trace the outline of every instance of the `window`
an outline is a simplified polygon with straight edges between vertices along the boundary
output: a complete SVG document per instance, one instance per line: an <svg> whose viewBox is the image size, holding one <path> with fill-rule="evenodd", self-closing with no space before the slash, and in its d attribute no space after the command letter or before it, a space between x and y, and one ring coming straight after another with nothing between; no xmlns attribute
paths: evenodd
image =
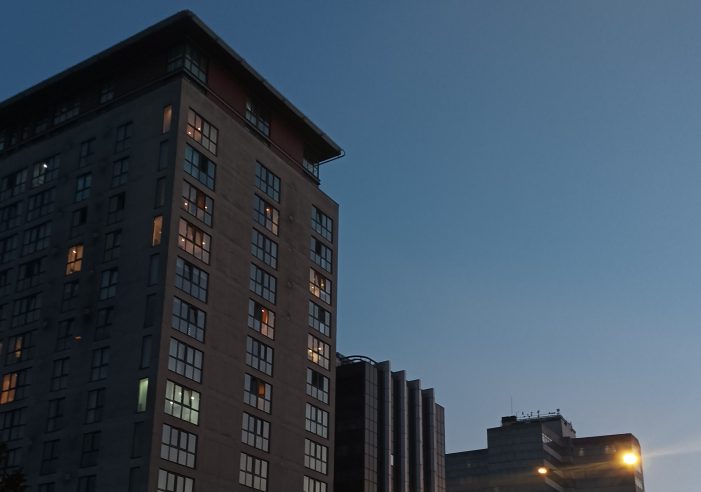
<svg viewBox="0 0 701 492"><path fill-rule="evenodd" d="M319 178L319 163L313 160L308 159L305 155L302 164L305 171L306 171L318 180Z"/></svg>
<svg viewBox="0 0 701 492"><path fill-rule="evenodd" d="M200 393L196 391L168 380L166 384L165 399L165 405L164 412L177 418L198 426L199 416Z"/></svg>
<svg viewBox="0 0 701 492"><path fill-rule="evenodd" d="M140 363L139 367L142 369L149 368L151 364L152 350L152 335L147 335L142 338L140 358Z"/></svg>
<svg viewBox="0 0 701 492"><path fill-rule="evenodd" d="M271 205L256 195L254 196L253 213L253 220L264 227L275 235L278 235L279 211Z"/></svg>
<svg viewBox="0 0 701 492"><path fill-rule="evenodd" d="M39 484L38 488L38 492L54 492L56 491L55 484L54 482L47 482L49 483L45 483Z"/></svg>
<svg viewBox="0 0 701 492"><path fill-rule="evenodd" d="M162 133L164 134L170 132L172 119L172 105L168 105L164 107L163 112Z"/></svg>
<svg viewBox="0 0 701 492"><path fill-rule="evenodd" d="M10 365L19 362L27 361L32 359L34 355L34 345L35 331L30 331L15 335L10 336L7 341L6 357L5 364Z"/></svg>
<svg viewBox="0 0 701 492"><path fill-rule="evenodd" d="M92 356L91 371L90 382L95 381L102 380L107 378L110 358L109 347L103 347L93 350Z"/></svg>
<svg viewBox="0 0 701 492"><path fill-rule="evenodd" d="M87 224L88 208L89 207L85 206L73 211L71 219L71 236L73 237L78 235L82 232L81 227Z"/></svg>
<svg viewBox="0 0 701 492"><path fill-rule="evenodd" d="M250 290L274 304L276 301L276 278L255 265L251 263L250 272L250 279L249 286Z"/></svg>
<svg viewBox="0 0 701 492"><path fill-rule="evenodd" d="M115 297L117 288L118 278L118 268L111 268L113 269L106 270L102 272L101 276L99 292L99 300L106 300Z"/></svg>
<svg viewBox="0 0 701 492"><path fill-rule="evenodd" d="M58 154L49 157L34 164L32 168L32 172L31 187L34 188L53 181L57 178L60 161L60 157Z"/></svg>
<svg viewBox="0 0 701 492"><path fill-rule="evenodd" d="M42 257L20 264L18 271L17 286L18 291L33 287L38 285L42 282L42 278L45 270L46 257Z"/></svg>
<svg viewBox="0 0 701 492"><path fill-rule="evenodd" d="M42 250L48 247L51 234L51 222L46 222L35 227L28 229L24 232L22 254L25 255L34 253Z"/></svg>
<svg viewBox="0 0 701 492"><path fill-rule="evenodd" d="M43 475L55 473L57 469L57 465L59 454L59 440L51 440L43 443L42 457L41 461L40 474Z"/></svg>
<svg viewBox="0 0 701 492"><path fill-rule="evenodd" d="M99 101L101 105L110 101L114 98L114 83L111 81L102 84L100 91Z"/></svg>
<svg viewBox="0 0 701 492"><path fill-rule="evenodd" d="M330 273L332 272L333 258L333 251L313 236L310 243L310 259L326 271Z"/></svg>
<svg viewBox="0 0 701 492"><path fill-rule="evenodd" d="M241 452L240 465L239 483L243 485L263 492L267 491L268 467L268 462L263 460Z"/></svg>
<svg viewBox="0 0 701 492"><path fill-rule="evenodd" d="M103 261L106 262L115 260L119 258L120 252L122 231L119 229L106 233L105 238L103 257Z"/></svg>
<svg viewBox="0 0 701 492"><path fill-rule="evenodd" d="M22 211L21 202L16 202L0 209L0 233L20 225L22 217ZM31 200L32 196L29 203L32 204Z"/></svg>
<svg viewBox="0 0 701 492"><path fill-rule="evenodd" d="M108 205L107 224L111 224L122 220L124 212L125 206L125 193L124 192L111 196L108 201Z"/></svg>
<svg viewBox="0 0 701 492"><path fill-rule="evenodd" d="M327 215L322 212L316 207L312 207L312 229L322 236L325 239L333 243L333 220Z"/></svg>
<svg viewBox="0 0 701 492"><path fill-rule="evenodd" d="M188 467L193 468L195 467L197 439L196 435L171 426L167 424L163 424L160 458Z"/></svg>
<svg viewBox="0 0 701 492"><path fill-rule="evenodd" d="M185 251L190 254L206 263L209 263L211 242L211 236L195 226L183 219L179 220L179 237L178 246Z"/></svg>
<svg viewBox="0 0 701 492"><path fill-rule="evenodd" d="M12 272L12 268L8 268L0 271L0 295L5 295L11 292L12 288L12 280L11 276Z"/></svg>
<svg viewBox="0 0 701 492"><path fill-rule="evenodd" d="M153 221L152 230L152 246L154 247L160 245L162 236L163 216L159 215L159 216L154 217Z"/></svg>
<svg viewBox="0 0 701 492"><path fill-rule="evenodd" d="M154 254L150 256L149 269L148 285L156 285L158 282L160 274L160 254Z"/></svg>
<svg viewBox="0 0 701 492"><path fill-rule="evenodd" d="M244 381L244 402L251 406L267 413L271 413L271 402L272 386L264 381L248 374L245 374Z"/></svg>
<svg viewBox="0 0 701 492"><path fill-rule="evenodd" d="M330 346L312 335L308 333L308 346L307 355L308 359L314 363L319 365L325 369L329 369Z"/></svg>
<svg viewBox="0 0 701 492"><path fill-rule="evenodd" d="M189 45L185 44L172 49L168 59L167 71L172 72L181 69L183 69L205 85L207 82L207 59L196 50Z"/></svg>
<svg viewBox="0 0 701 492"><path fill-rule="evenodd" d="M87 406L85 422L87 424L101 422L103 415L103 411L105 404L105 388L100 388L88 392Z"/></svg>
<svg viewBox="0 0 701 492"><path fill-rule="evenodd" d="M133 131L133 122L128 122L117 127L116 131L115 148L115 153L122 152L126 150L130 147L130 142L132 137Z"/></svg>
<svg viewBox="0 0 701 492"><path fill-rule="evenodd" d="M30 221L47 215L53 213L55 206L55 202L56 188L51 188L30 196L27 205L27 220ZM9 218L10 222L7 227L13 227L12 224L11 218ZM3 215L3 221L6 216Z"/></svg>
<svg viewBox="0 0 701 492"><path fill-rule="evenodd" d="M275 323L275 313L271 310L251 299L249 299L248 312L248 326L252 329L271 339L274 339Z"/></svg>
<svg viewBox="0 0 701 492"><path fill-rule="evenodd" d="M57 125L66 121L71 118L76 117L79 113L79 100L76 99L69 102L66 102L58 106L55 111L53 121L54 125Z"/></svg>
<svg viewBox="0 0 701 492"><path fill-rule="evenodd" d="M249 99L246 104L246 112L245 117L248 122L261 133L267 137L270 135L270 117L267 111L261 108L257 103L252 101Z"/></svg>
<svg viewBox="0 0 701 492"><path fill-rule="evenodd" d="M305 467L318 472L325 474L327 473L328 453L328 447L305 438Z"/></svg>
<svg viewBox="0 0 701 492"><path fill-rule="evenodd" d="M303 492L327 492L327 484L307 476L304 476Z"/></svg>
<svg viewBox="0 0 701 492"><path fill-rule="evenodd" d="M183 210L196 217L207 225L212 226L213 200L206 194L190 184L186 181L184 181L182 195L183 199L182 206Z"/></svg>
<svg viewBox="0 0 701 492"><path fill-rule="evenodd" d="M252 447L268 452L269 448L270 428L269 422L268 422L245 412L243 413L242 432L242 442Z"/></svg>
<svg viewBox="0 0 701 492"><path fill-rule="evenodd" d="M80 272L82 268L83 252L83 244L77 244L72 246L68 248L67 258L66 271L65 275L70 275L74 273Z"/></svg>
<svg viewBox="0 0 701 492"><path fill-rule="evenodd" d="M18 236L17 234L1 239L0 240L0 263L5 263L14 260L16 256L18 244Z"/></svg>
<svg viewBox="0 0 701 492"><path fill-rule="evenodd" d="M171 338L169 352L168 369L187 378L201 383L203 362L203 353L199 350L179 341L175 338Z"/></svg>
<svg viewBox="0 0 701 492"><path fill-rule="evenodd" d="M206 326L206 313L195 306L174 296L172 310L172 328L173 328L201 342L204 341L204 334Z"/></svg>
<svg viewBox="0 0 701 492"><path fill-rule="evenodd" d="M79 477L78 481L78 485L77 492L97 492L96 479L96 475L91 475L89 476L85 476Z"/></svg>
<svg viewBox="0 0 701 492"><path fill-rule="evenodd" d="M279 203L280 199L280 178L269 170L268 168L257 162L255 183L257 188L274 200Z"/></svg>
<svg viewBox="0 0 701 492"><path fill-rule="evenodd" d="M37 293L15 300L13 310L12 327L20 326L26 324L37 321L41 318L41 297L40 293Z"/></svg>
<svg viewBox="0 0 701 492"><path fill-rule="evenodd" d="M210 160L204 155L189 145L186 145L185 151L184 170L186 173L192 176L209 189L214 190L215 186L216 170L216 164Z"/></svg>
<svg viewBox="0 0 701 492"><path fill-rule="evenodd" d="M209 151L216 156L217 150L218 129L212 125L200 115L191 109L188 112L186 131L187 135L200 144Z"/></svg>
<svg viewBox="0 0 701 492"><path fill-rule="evenodd" d="M6 372L2 377L0 389L0 405L23 399L26 395L26 390L29 385L29 369L23 369L23 370L12 372Z"/></svg>
<svg viewBox="0 0 701 492"><path fill-rule="evenodd" d="M96 341L105 339L109 337L110 329L113 323L114 315L114 307L112 306L102 308L97 311L97 320L95 330L94 340Z"/></svg>
<svg viewBox="0 0 701 492"><path fill-rule="evenodd" d="M69 358L61 358L53 361L52 375L51 382L51 391L55 391L60 390L66 388L67 384L69 365Z"/></svg>
<svg viewBox="0 0 701 492"><path fill-rule="evenodd" d="M317 297L328 304L331 304L331 297L332 293L331 288L331 281L313 269L310 269L309 289L311 294Z"/></svg>
<svg viewBox="0 0 701 492"><path fill-rule="evenodd" d="M251 254L271 267L276 269L277 265L277 257L278 247L277 243L271 240L259 232L255 229L252 230L251 247Z"/></svg>
<svg viewBox="0 0 701 492"><path fill-rule="evenodd" d="M166 193L166 177L162 177L157 179L156 184L154 196L155 195L154 208L158 208L163 207L165 203Z"/></svg>
<svg viewBox="0 0 701 492"><path fill-rule="evenodd" d="M176 260L176 287L179 289L204 302L207 302L208 277L208 273L196 267L180 258Z"/></svg>
<svg viewBox="0 0 701 492"><path fill-rule="evenodd" d="M115 187L120 186L126 184L128 178L129 160L128 156L120 159L113 162L113 165L111 181L111 187Z"/></svg>
<svg viewBox="0 0 701 492"><path fill-rule="evenodd" d="M157 492L194 492L194 480L190 478L161 469L159 469Z"/></svg>
<svg viewBox="0 0 701 492"><path fill-rule="evenodd" d="M97 431L83 434L81 458L80 466L83 467L96 466L97 464L100 445L101 432Z"/></svg>
<svg viewBox="0 0 701 492"><path fill-rule="evenodd" d="M76 178L76 183L75 202L79 202L89 198L91 189L92 176L91 173L86 173L81 175Z"/></svg>
<svg viewBox="0 0 701 492"><path fill-rule="evenodd" d="M65 402L65 398L60 398L56 399L49 400L46 431L49 432L59 431L63 426L63 422Z"/></svg>
<svg viewBox="0 0 701 492"><path fill-rule="evenodd" d="M324 335L331 336L331 313L310 300L309 305L308 313L309 311L308 322L309 326L315 329Z"/></svg>
<svg viewBox="0 0 701 492"><path fill-rule="evenodd" d="M7 442L24 438L24 431L26 424L26 407L18 409L7 411L0 414L0 441Z"/></svg>
<svg viewBox="0 0 701 492"><path fill-rule="evenodd" d="M306 403L305 420L305 429L310 432L324 438L328 438L329 413L313 405Z"/></svg>
<svg viewBox="0 0 701 492"><path fill-rule="evenodd" d="M26 188L27 176L27 169L21 169L7 175L0 180L0 200L4 200L18 195L24 192Z"/></svg>
<svg viewBox="0 0 701 492"><path fill-rule="evenodd" d="M66 282L63 287L61 309L62 313L76 308L79 294L79 280L73 280L75 281Z"/></svg>
<svg viewBox="0 0 701 492"><path fill-rule="evenodd" d="M95 138L92 138L81 142L80 146L79 159L79 167L86 167L89 163L89 158L94 154Z"/></svg>
<svg viewBox="0 0 701 492"><path fill-rule="evenodd" d="M72 318L71 318L60 321L58 324L56 351L61 351L70 348L70 344L73 337L73 328L76 321Z"/></svg>
<svg viewBox="0 0 701 492"><path fill-rule="evenodd" d="M306 393L324 403L328 403L329 397L329 378L314 370L307 368L306 389Z"/></svg>
<svg viewBox="0 0 701 492"><path fill-rule="evenodd" d="M273 363L273 348L260 342L249 336L247 337L246 352L246 364L251 367L260 371L268 375L272 375Z"/></svg>
<svg viewBox="0 0 701 492"><path fill-rule="evenodd" d="M158 170L162 170L167 168L169 163L168 162L168 141L164 141L159 144L159 147Z"/></svg>
<svg viewBox="0 0 701 492"><path fill-rule="evenodd" d="M138 413L145 412L147 408L149 379L147 378L140 379L138 384L137 403L137 407L136 412Z"/></svg>

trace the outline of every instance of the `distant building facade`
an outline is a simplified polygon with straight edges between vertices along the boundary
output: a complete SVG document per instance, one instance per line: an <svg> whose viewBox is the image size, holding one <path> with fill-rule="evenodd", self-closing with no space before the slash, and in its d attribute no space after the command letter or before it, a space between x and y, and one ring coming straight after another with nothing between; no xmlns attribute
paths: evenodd
<svg viewBox="0 0 701 492"><path fill-rule="evenodd" d="M488 429L488 448L484 449L446 454L447 492L644 492L644 487L640 444L633 434L623 434L578 438L571 423L564 419L559 413L520 419L514 416L502 417L502 426Z"/></svg>
<svg viewBox="0 0 701 492"><path fill-rule="evenodd" d="M388 361L377 363L366 357L344 357L339 354L337 358L336 379L336 403L335 492L445 492L445 460L444 408L435 402L434 389L421 389L419 380L407 381L404 371L392 372Z"/></svg>

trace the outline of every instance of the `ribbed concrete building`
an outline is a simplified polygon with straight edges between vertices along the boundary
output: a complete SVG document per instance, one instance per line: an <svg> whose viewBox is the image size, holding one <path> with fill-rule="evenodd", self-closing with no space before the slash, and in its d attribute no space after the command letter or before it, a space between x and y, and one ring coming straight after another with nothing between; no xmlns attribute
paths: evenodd
<svg viewBox="0 0 701 492"><path fill-rule="evenodd" d="M488 429L488 447L484 449L446 454L447 492L644 492L641 450L639 442L632 434L623 434L578 438L571 423L564 419L558 412L549 415L511 416L502 418L502 426Z"/></svg>
<svg viewBox="0 0 701 492"><path fill-rule="evenodd" d="M434 389L422 389L419 380L407 380L404 371L392 371L388 361L377 363L366 357L358 356L338 356L336 405L335 492L443 492L445 488L445 455L444 408L435 402Z"/></svg>
<svg viewBox="0 0 701 492"><path fill-rule="evenodd" d="M24 469L31 492L205 492L249 490L327 492L333 483L336 278L339 206L319 189L319 166L342 155L342 150L190 12L182 12L0 104L0 327L1 353L0 438L9 448L8 466Z"/></svg>

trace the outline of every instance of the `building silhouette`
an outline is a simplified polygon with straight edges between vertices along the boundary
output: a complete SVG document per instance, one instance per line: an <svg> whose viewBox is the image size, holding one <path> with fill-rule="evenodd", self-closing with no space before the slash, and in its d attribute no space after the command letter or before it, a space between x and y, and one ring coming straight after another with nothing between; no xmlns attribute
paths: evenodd
<svg viewBox="0 0 701 492"><path fill-rule="evenodd" d="M336 277L339 206L319 189L319 165L342 156L342 150L190 12L186 10L0 104L0 325L1 353L0 438L10 450L4 467L22 467L32 492L234 491L238 490L327 492L333 483Z"/></svg>
<svg viewBox="0 0 701 492"><path fill-rule="evenodd" d="M434 389L422 389L419 380L407 380L404 371L391 371L389 361L377 363L366 357L353 356L347 357L338 354L336 406L335 492L445 492L445 457L444 408L435 402Z"/></svg>
<svg viewBox="0 0 701 492"><path fill-rule="evenodd" d="M572 424L564 419L558 412L553 414L525 416L521 419L515 416L503 417L501 426L488 429L488 447L484 449L446 454L447 492L644 492L644 487L640 444L632 434L624 434L577 438Z"/></svg>

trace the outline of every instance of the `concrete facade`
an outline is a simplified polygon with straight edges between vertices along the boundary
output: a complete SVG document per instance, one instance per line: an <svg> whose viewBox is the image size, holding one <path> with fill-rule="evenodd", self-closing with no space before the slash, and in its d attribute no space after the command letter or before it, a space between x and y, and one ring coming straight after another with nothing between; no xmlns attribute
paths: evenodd
<svg viewBox="0 0 701 492"><path fill-rule="evenodd" d="M335 321L338 226L338 205L319 189L318 164L339 157L343 152L188 11L183 12L59 75L0 104L0 334L3 349L0 437L10 448L9 465L23 468L32 492L298 490L325 492L334 481L333 442ZM310 424L308 405L314 406L319 426Z"/></svg>

